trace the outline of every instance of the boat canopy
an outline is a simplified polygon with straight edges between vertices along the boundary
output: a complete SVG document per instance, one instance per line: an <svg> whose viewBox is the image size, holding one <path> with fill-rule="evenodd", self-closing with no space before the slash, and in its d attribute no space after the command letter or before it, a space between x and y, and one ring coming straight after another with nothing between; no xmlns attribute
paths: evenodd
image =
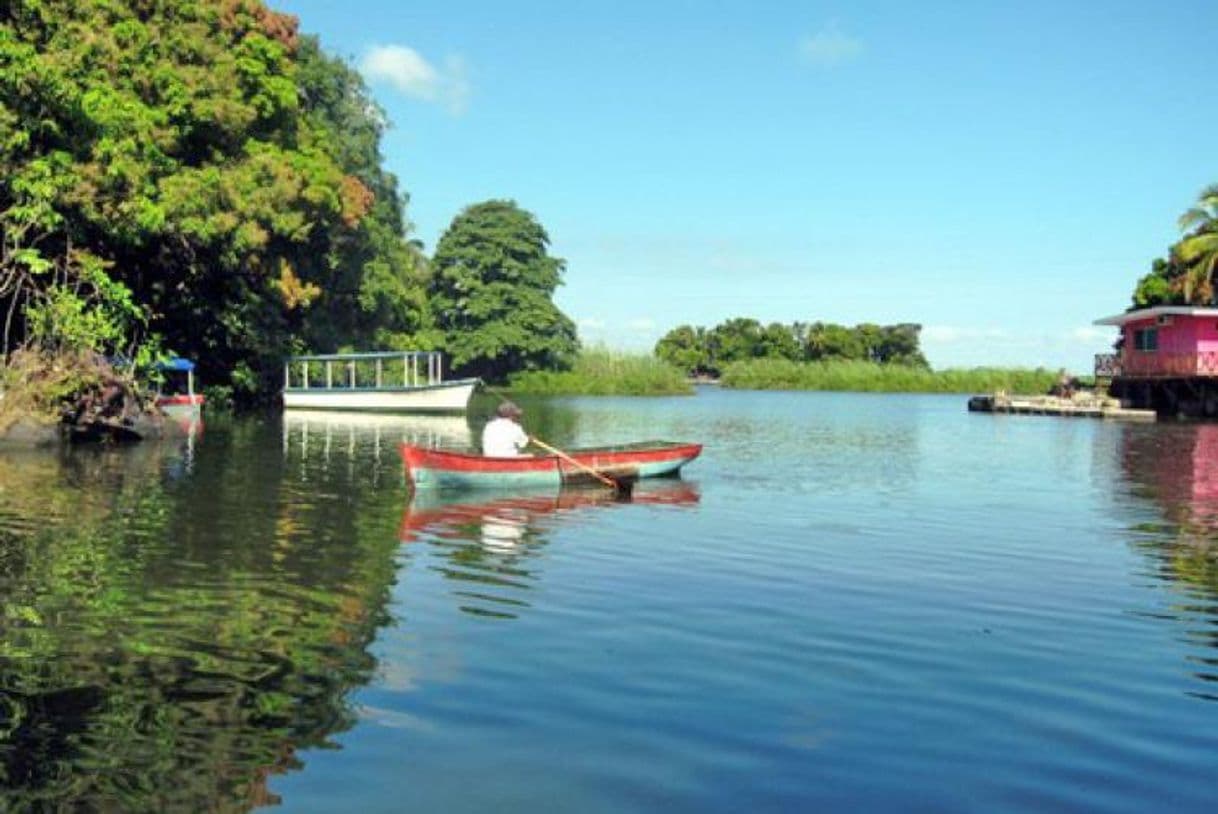
<svg viewBox="0 0 1218 814"><path fill-rule="evenodd" d="M442 351L427 351L404 350L391 351L301 355L287 357L284 366L284 392L303 390L340 388L374 390L406 388L437 385L443 382ZM311 378L311 368L314 364L320 367L324 385ZM387 385L391 373L395 384ZM336 365L339 372L336 380L335 373Z"/></svg>
<svg viewBox="0 0 1218 814"><path fill-rule="evenodd" d="M405 350L398 351L359 352L328 354L298 355L288 357L286 362L354 362L381 359L422 358L439 357L443 354L438 351L421 351Z"/></svg>
<svg viewBox="0 0 1218 814"><path fill-rule="evenodd" d="M156 363L156 369L162 371L190 372L195 369L195 362L177 356L169 359Z"/></svg>

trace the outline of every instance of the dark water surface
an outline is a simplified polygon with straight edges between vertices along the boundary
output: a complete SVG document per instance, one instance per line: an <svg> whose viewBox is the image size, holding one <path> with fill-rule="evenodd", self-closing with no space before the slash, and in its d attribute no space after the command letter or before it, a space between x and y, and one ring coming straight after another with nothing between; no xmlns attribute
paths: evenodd
<svg viewBox="0 0 1218 814"><path fill-rule="evenodd" d="M819 810L1214 812L1218 799L1218 425L1142 425L966 414L962 397L704 391L694 399L556 399L527 405L530 429L557 445L659 438L703 441L708 449L680 480L645 483L626 504L594 491L411 503L393 442L403 436L445 445L469 445L488 405L466 418L363 420L342 415L212 421L193 443L35 455L0 454L0 810L240 811L274 802L291 811L796 811Z"/></svg>

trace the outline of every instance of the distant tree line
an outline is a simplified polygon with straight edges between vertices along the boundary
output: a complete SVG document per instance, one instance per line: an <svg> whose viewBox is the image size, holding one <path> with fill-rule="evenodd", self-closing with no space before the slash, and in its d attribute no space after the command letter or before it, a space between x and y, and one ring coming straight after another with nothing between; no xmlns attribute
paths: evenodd
<svg viewBox="0 0 1218 814"><path fill-rule="evenodd" d="M797 362L841 359L925 368L929 366L919 347L921 325L910 323L887 325L864 323L852 327L822 322L785 324L776 322L765 325L752 318L732 318L709 329L699 326L682 325L670 331L656 343L655 353L659 358L695 375L718 376L727 363L757 359L783 359Z"/></svg>

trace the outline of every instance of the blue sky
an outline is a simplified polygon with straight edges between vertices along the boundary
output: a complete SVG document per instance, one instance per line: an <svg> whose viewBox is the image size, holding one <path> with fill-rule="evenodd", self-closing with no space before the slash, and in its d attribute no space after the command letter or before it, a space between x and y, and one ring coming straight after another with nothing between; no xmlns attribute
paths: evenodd
<svg viewBox="0 0 1218 814"><path fill-rule="evenodd" d="M489 198L512 198L539 218L568 267L555 302L577 322L584 342L647 350L668 329L682 323L710 326L737 315L782 322L919 322L927 356L936 367L995 363L1090 369L1093 353L1109 350L1112 329L1092 327L1091 320L1124 310L1136 280L1178 235L1175 220L1218 175L1212 144L1218 109L1207 96L1217 67L1218 3L1210 2L674 2L430 2L271 0L272 7L299 15L302 29L361 68L393 124L382 144L387 165L411 197L408 213L428 251L462 207Z"/></svg>

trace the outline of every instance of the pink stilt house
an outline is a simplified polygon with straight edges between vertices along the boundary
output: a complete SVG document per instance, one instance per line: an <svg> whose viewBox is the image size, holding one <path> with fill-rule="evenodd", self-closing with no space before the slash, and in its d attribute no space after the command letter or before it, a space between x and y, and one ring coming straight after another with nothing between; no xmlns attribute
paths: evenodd
<svg viewBox="0 0 1218 814"><path fill-rule="evenodd" d="M1118 353L1096 355L1095 366L1096 379L1111 378L1111 394L1135 408L1152 409L1166 415L1218 416L1218 307L1156 306L1096 320L1095 324L1119 327L1121 332Z"/></svg>

